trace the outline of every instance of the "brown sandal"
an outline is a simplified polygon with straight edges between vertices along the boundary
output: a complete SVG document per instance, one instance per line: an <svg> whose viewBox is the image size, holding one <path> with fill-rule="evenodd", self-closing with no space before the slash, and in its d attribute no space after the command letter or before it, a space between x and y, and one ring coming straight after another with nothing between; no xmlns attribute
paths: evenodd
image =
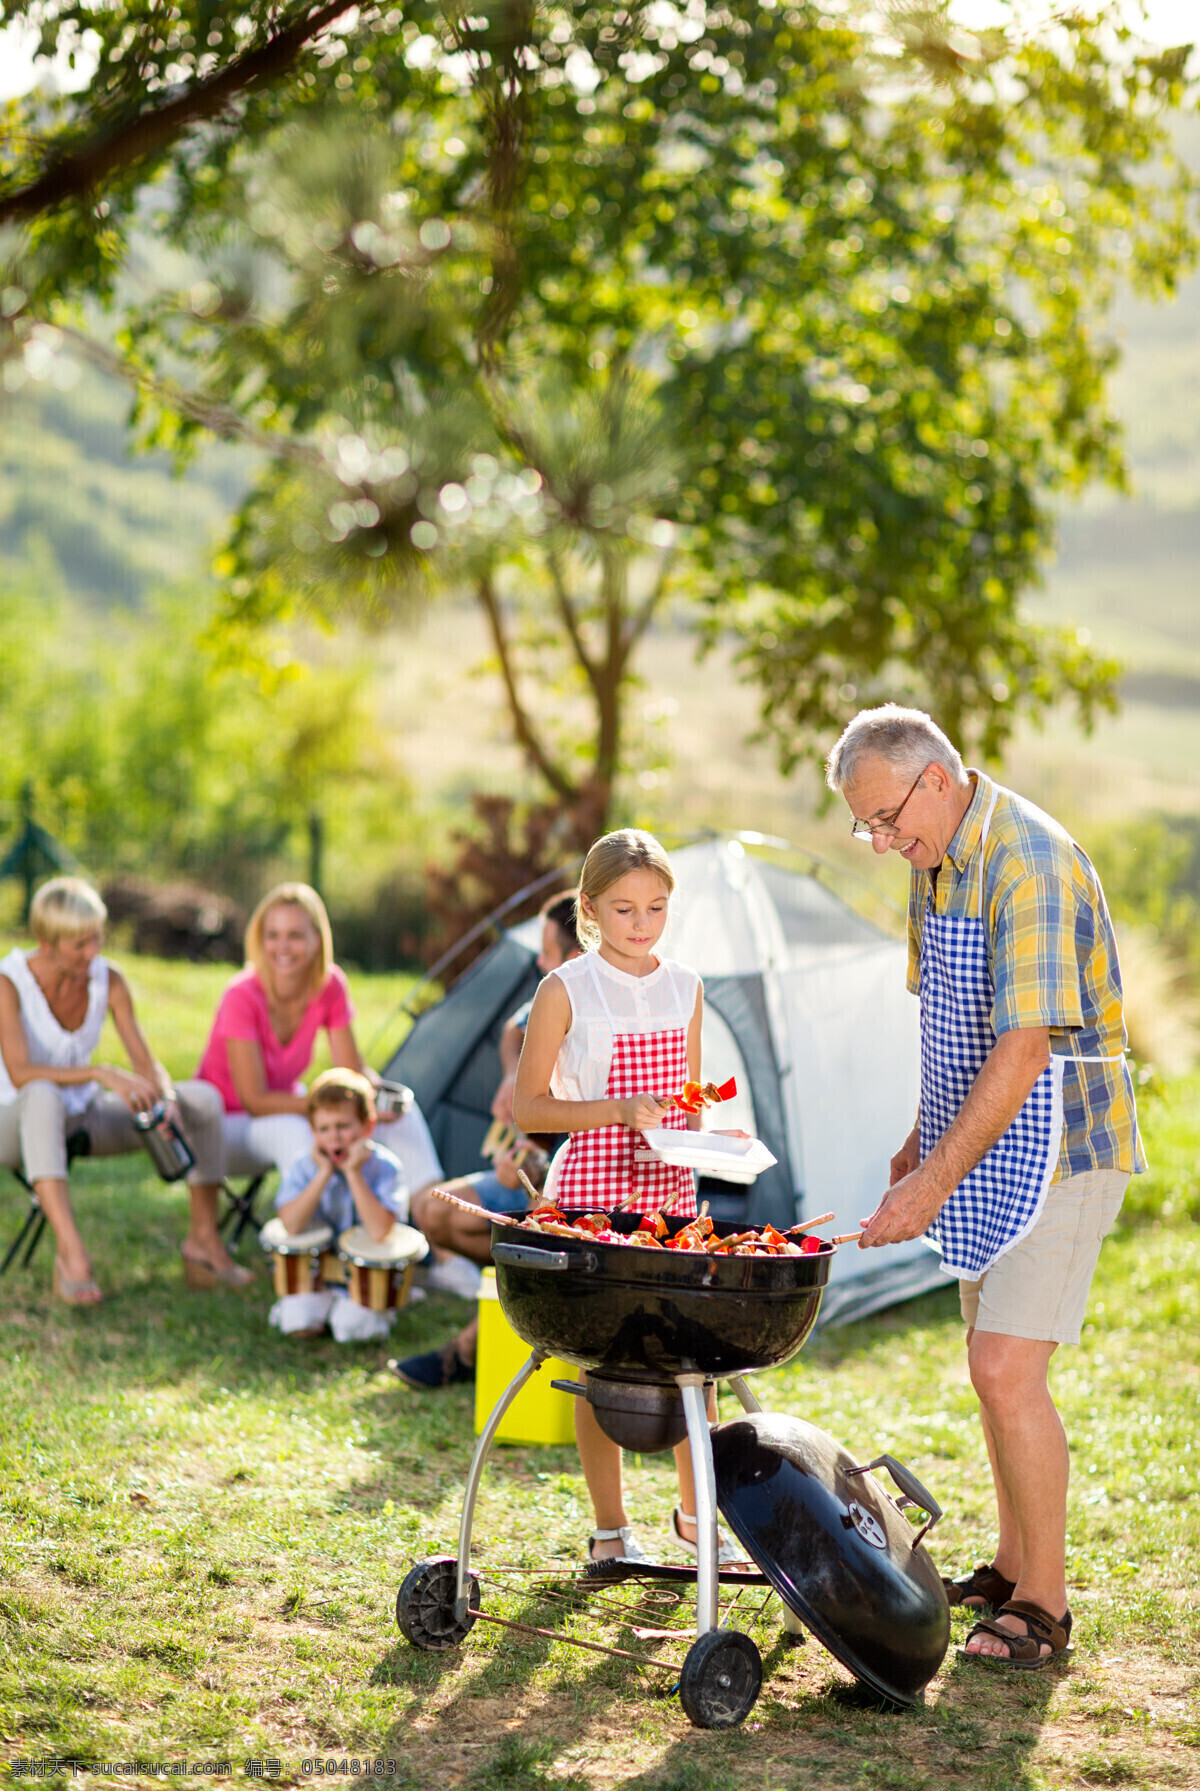
<svg viewBox="0 0 1200 1791"><path fill-rule="evenodd" d="M1025 1635L1008 1630L995 1620L977 1622L966 1637L967 1644L977 1635L989 1635L1003 1641L1009 1649L1008 1656L968 1652L966 1645L958 1651L959 1657L968 1661L1037 1672L1068 1652L1073 1616L1069 1610L1059 1620L1034 1603L1022 1600L1009 1600L997 1613L997 1618L1006 1614L1018 1617L1025 1623ZM1048 1645L1049 1652L1041 1653L1043 1645Z"/></svg>
<svg viewBox="0 0 1200 1791"><path fill-rule="evenodd" d="M217 1287L239 1288L250 1285L254 1281L253 1271L235 1263L214 1263L209 1258L190 1255L181 1249L185 1281L190 1290L209 1291Z"/></svg>
<svg viewBox="0 0 1200 1791"><path fill-rule="evenodd" d="M953 1580L943 1577L941 1582L950 1606L981 1610L1000 1607L1013 1597L1016 1583L1009 1581L996 1570L993 1564L981 1563L965 1579Z"/></svg>
<svg viewBox="0 0 1200 1791"><path fill-rule="evenodd" d="M104 1296L92 1275L78 1279L69 1278L62 1269L61 1259L55 1256L52 1274L52 1290L55 1297L66 1304L79 1307L95 1307L102 1303Z"/></svg>

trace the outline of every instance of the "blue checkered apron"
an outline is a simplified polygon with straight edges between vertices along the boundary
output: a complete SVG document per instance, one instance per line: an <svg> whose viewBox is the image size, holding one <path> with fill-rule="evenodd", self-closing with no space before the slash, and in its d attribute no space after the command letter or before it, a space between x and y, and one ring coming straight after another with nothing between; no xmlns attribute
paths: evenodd
<svg viewBox="0 0 1200 1791"><path fill-rule="evenodd" d="M982 829L979 853L979 887L976 916L937 916L930 901L925 914L920 963L920 1147L923 1160L957 1115L997 1039L992 1024L995 990L988 958L983 912L984 852L998 792L994 792ZM924 1236L941 1255L941 1269L957 1277L975 1280L1031 1230L1039 1215L1057 1164L1063 1126L1063 1056L1053 1056L1009 1128L957 1187Z"/></svg>

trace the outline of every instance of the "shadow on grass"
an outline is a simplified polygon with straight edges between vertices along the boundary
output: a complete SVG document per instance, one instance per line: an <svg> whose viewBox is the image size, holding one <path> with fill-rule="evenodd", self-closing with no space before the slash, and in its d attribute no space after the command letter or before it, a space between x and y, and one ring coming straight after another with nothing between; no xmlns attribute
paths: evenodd
<svg viewBox="0 0 1200 1791"><path fill-rule="evenodd" d="M940 1786L971 1787L973 1791L1034 1791L1045 1782L1031 1763L1055 1688L1055 1676L976 1668L951 1657L934 1702L905 1709L882 1702L875 1692L831 1675L822 1689L803 1692L799 1701L782 1702L780 1672L798 1653L781 1635L763 1647L764 1691L743 1728L718 1734L690 1728L676 1705L670 1727L683 1726L654 1765L619 1782L630 1791L729 1791L750 1783L789 1787L819 1783L829 1791L931 1791ZM542 1708L521 1722L486 1760L479 1762L468 1784L523 1787L581 1783L572 1763L554 1764L571 1745L586 1744L598 1723L605 1733L620 1702L664 1704L671 1690L668 1674L643 1675L628 1660L588 1655L578 1664L565 1660L553 1688L564 1701L552 1712ZM488 1658L468 1658L482 1626L477 1626L462 1652L452 1697L440 1703L440 1719L452 1725L477 1725L482 1699L514 1708L531 1689L554 1643L548 1638L503 1632L488 1641ZM505 1610L513 1620L561 1630L579 1614L537 1589ZM445 1656L426 1675L398 1647L376 1671L415 1690L442 1685ZM650 1653L655 1645L638 1641L629 1622L619 1629L619 1645ZM827 1659L812 1640L801 1658L810 1671ZM682 1590L666 1623L690 1616L689 1600ZM548 1739L546 1729L558 1730L566 1723L565 1737ZM611 1637L614 1614L606 1612Z"/></svg>

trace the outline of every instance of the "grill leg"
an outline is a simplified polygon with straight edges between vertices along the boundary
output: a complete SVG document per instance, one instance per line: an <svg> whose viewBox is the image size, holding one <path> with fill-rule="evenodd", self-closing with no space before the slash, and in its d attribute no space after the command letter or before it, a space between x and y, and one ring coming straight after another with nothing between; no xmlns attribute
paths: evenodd
<svg viewBox="0 0 1200 1791"><path fill-rule="evenodd" d="M476 1500L484 1469L497 1430L506 1412L521 1390L546 1359L545 1354L535 1351L504 1392L491 1413L475 1447L465 1487L460 1523L456 1578L455 1617L460 1622L466 1621L469 1594L468 1575L472 1531Z"/></svg>
<svg viewBox="0 0 1200 1791"><path fill-rule="evenodd" d="M718 1557L716 1487L704 1378L701 1374L683 1374L675 1377L680 1388L685 1411L695 1487L697 1536L697 1573L696 1628L698 1637L718 1626Z"/></svg>
<svg viewBox="0 0 1200 1791"><path fill-rule="evenodd" d="M744 1411L748 1413L757 1413L762 1411L761 1405L744 1378L740 1376L735 1376L730 1378L728 1383L741 1405Z"/></svg>

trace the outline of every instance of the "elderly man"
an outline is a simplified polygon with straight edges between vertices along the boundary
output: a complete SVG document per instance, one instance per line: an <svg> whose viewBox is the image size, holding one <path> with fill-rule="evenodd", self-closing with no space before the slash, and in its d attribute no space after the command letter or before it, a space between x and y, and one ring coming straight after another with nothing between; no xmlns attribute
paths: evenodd
<svg viewBox="0 0 1200 1791"><path fill-rule="evenodd" d="M1091 864L1062 828L1034 806L963 763L950 741L924 712L889 705L857 715L829 755L826 782L847 799L855 836L910 863L909 988L921 998L921 1065L919 1119L891 1163L890 1189L865 1227L859 1247L875 1247L926 1235L959 1283L970 1365L996 1490L1000 1532L994 1560L946 1588L951 1602L996 1615L971 1629L965 1653L1037 1670L1068 1647L1071 1623L1064 1578L1068 1444L1048 1387L1048 1363L1060 1343L1077 1343L1101 1242L1115 1222L1129 1177L1144 1168L1128 1067L1119 968L1103 892Z"/></svg>

